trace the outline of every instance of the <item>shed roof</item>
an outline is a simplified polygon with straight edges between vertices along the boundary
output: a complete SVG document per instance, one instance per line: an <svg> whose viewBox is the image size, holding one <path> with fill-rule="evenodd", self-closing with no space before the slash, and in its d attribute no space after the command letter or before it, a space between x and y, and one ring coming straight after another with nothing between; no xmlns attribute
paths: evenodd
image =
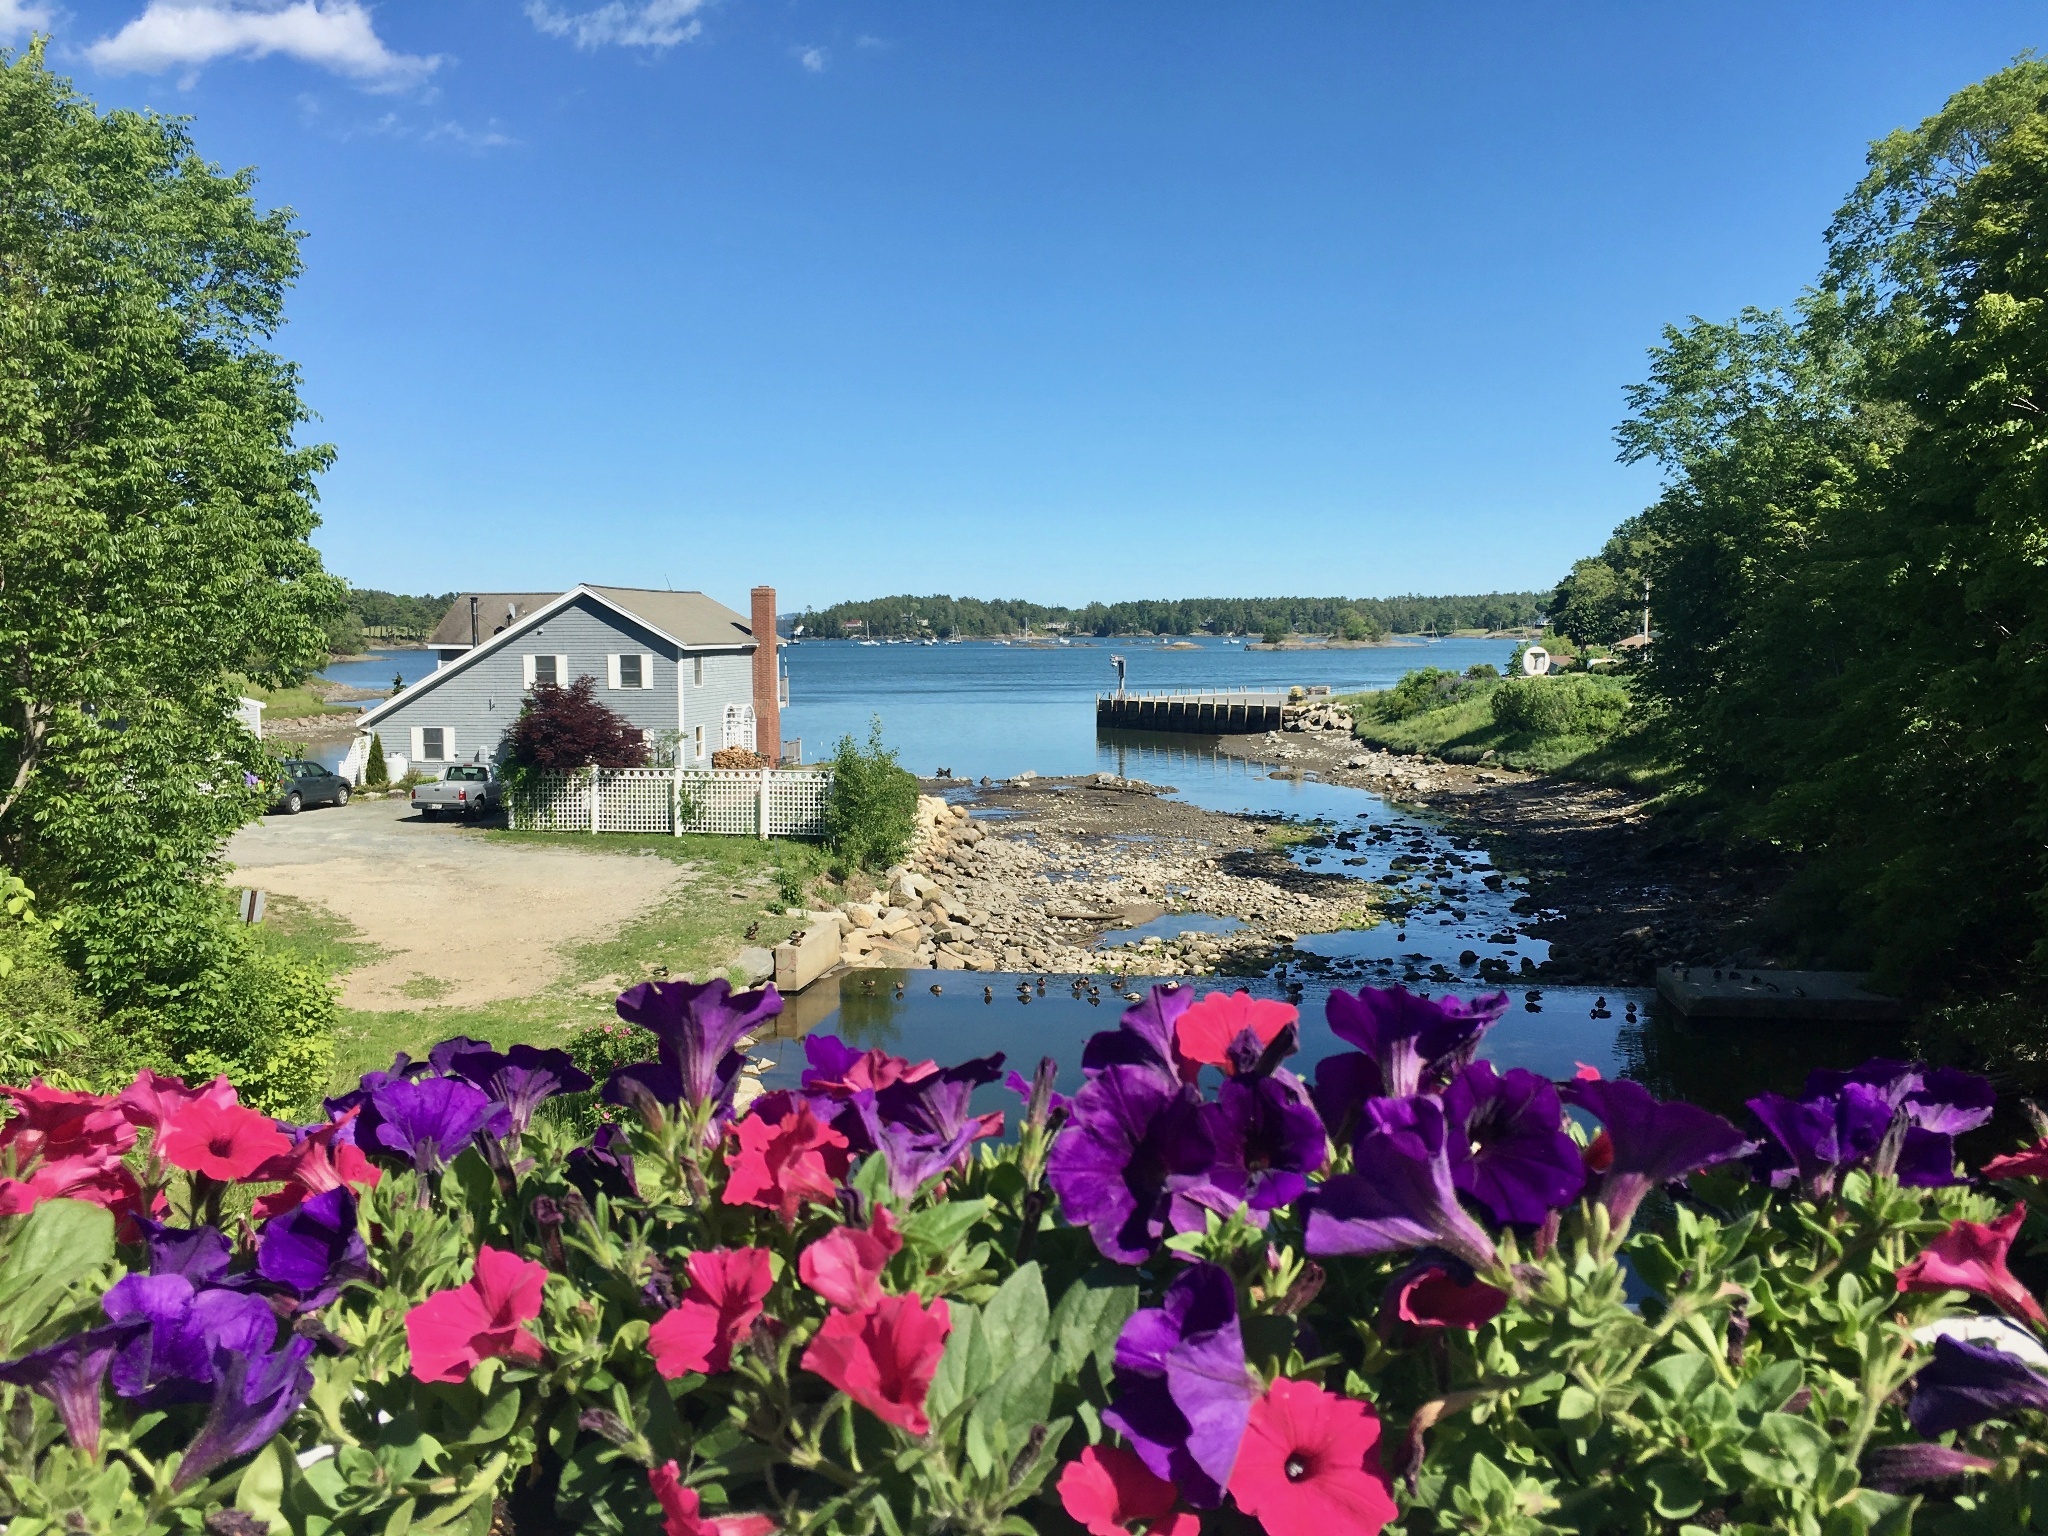
<svg viewBox="0 0 2048 1536"><path fill-rule="evenodd" d="M486 640L559 596L558 592L530 593L460 593L426 643L432 647L468 646L471 642L470 598L477 599L478 641Z"/></svg>

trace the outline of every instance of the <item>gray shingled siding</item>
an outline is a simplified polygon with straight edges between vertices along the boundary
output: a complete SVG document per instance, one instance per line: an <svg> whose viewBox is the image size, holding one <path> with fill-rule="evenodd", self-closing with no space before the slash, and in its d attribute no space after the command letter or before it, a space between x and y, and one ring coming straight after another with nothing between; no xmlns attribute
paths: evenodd
<svg viewBox="0 0 2048 1536"><path fill-rule="evenodd" d="M535 628L522 631L507 644L463 668L438 670L416 685L418 693L373 725L388 752L414 757L413 729L434 726L454 732L453 757L467 761L480 751L488 758L497 757L503 736L517 718L525 692L524 658L529 655L567 656L566 682L588 673L596 680L596 697L651 736L678 728L677 692L678 664L674 646L584 597ZM743 653L711 653L704 656L705 685L694 685L693 654L685 652L681 662L684 695L682 729L705 724L707 752L720 746L722 713L726 702L751 702L751 658ZM608 656L627 652L654 656L651 689L610 688Z"/></svg>

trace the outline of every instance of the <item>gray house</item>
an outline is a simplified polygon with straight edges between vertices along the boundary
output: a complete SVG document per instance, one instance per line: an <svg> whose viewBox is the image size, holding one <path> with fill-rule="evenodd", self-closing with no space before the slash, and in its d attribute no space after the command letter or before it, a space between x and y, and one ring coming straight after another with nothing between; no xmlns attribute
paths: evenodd
<svg viewBox="0 0 2048 1536"><path fill-rule="evenodd" d="M552 599L529 594L463 594L435 633L438 669L363 715L356 760L366 755L370 735L381 735L387 754L400 753L426 772L454 762L495 761L530 689L542 682L566 686L585 675L593 679L596 697L642 732L663 760L685 768L709 767L713 751L740 745L780 760L780 708L788 693L776 650L773 588L754 588L752 620L700 593L581 585Z"/></svg>

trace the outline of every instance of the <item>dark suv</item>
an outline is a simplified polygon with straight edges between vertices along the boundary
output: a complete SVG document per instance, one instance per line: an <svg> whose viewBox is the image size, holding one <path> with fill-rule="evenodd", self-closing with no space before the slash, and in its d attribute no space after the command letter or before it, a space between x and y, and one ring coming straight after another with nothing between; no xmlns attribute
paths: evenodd
<svg viewBox="0 0 2048 1536"><path fill-rule="evenodd" d="M347 805L351 794L351 786L347 780L316 763L302 760L284 760L271 810L288 815L297 814L303 807L322 804Z"/></svg>

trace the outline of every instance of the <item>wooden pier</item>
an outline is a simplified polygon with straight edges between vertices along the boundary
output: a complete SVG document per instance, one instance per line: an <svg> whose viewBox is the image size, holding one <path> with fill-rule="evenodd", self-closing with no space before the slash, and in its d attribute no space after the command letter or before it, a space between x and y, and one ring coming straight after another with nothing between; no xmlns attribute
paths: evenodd
<svg viewBox="0 0 2048 1536"><path fill-rule="evenodd" d="M1148 694L1121 693L1096 695L1096 722L1098 727L1219 735L1263 732L1280 729L1288 695L1281 691L1264 692L1215 692Z"/></svg>

